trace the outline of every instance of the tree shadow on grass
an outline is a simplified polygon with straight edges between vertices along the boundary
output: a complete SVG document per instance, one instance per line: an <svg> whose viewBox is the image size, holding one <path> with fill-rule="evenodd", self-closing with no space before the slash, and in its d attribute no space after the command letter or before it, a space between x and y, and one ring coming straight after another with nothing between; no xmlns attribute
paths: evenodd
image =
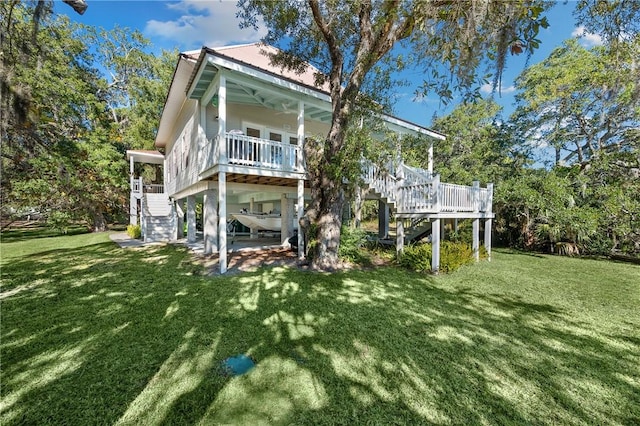
<svg viewBox="0 0 640 426"><path fill-rule="evenodd" d="M233 423L250 424L329 424L352 423L401 424L456 423L556 424L609 423L629 424L640 419L638 355L640 346L637 335L608 334L590 323L578 322L558 306L526 302L519 297L448 288L437 279L395 269L327 274L306 273L284 268L264 269L231 277L204 278L188 260L188 253L172 246L123 251L108 243L73 250L53 251L17 261L7 267L9 288L28 286L3 300L2 354L3 364L3 406L0 412L2 423L153 424ZM258 365L244 376L230 377L220 373L221 361L240 352L254 356Z"/></svg>

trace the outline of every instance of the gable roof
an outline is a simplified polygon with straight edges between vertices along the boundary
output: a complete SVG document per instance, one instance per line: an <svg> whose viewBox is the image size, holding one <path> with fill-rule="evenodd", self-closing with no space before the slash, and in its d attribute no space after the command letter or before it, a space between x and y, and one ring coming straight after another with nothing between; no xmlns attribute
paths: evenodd
<svg viewBox="0 0 640 426"><path fill-rule="evenodd" d="M259 42L248 44L211 48L204 46L199 50L194 50L181 53L163 111L155 146L161 147L165 145L166 131L162 118L178 112L173 110L182 102L173 102L173 107L170 106L170 98L177 100L176 96L183 96L186 92L187 98L198 99L204 95L215 75L212 66L228 68L249 73L255 78L273 83L277 81L280 86L305 94L323 102L331 103L329 83L325 82L321 85L317 86L315 75L321 72L310 64L300 73L272 64L269 55L279 52L277 48ZM392 128L398 131L407 130L427 135L435 139L444 140L444 135L425 127L385 113L381 118ZM330 106L325 115L330 119L331 115Z"/></svg>

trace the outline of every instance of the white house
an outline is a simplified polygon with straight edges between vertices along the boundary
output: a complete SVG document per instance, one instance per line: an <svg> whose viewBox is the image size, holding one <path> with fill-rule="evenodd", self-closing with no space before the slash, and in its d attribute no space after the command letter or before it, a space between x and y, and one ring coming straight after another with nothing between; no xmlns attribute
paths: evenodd
<svg viewBox="0 0 640 426"><path fill-rule="evenodd" d="M266 53L275 49L258 43L187 52L180 54L161 118L155 144L163 152L127 151L131 166L131 223L141 223L145 240L168 240L182 237L184 209L186 201L187 241L196 241L196 201L202 202L204 253L218 253L221 274L227 270L227 223L241 212L263 213L257 218L278 217L282 243L292 236L304 212L305 198L309 196L302 145L309 135L327 135L331 118L331 103L328 88L315 86L313 68L300 75L271 65ZM465 186L442 183L433 171L433 143L445 139L444 135L392 116L377 117L392 132L400 134L421 134L430 140L428 169L418 169L399 163L390 174L370 165L365 171L365 181L370 188L369 196L381 199L381 234L387 234L389 213L393 212L397 222L397 248L401 251L407 235L413 231L417 234L429 228L434 248L432 263L438 269L441 220L449 218L473 218L473 247L477 257L479 246L479 220L485 220L484 244L489 253L492 215L492 187ZM163 163L164 181L162 186L145 185L141 178L134 176L134 162ZM299 254L303 255L302 232L298 232ZM250 224L252 235L257 232L260 224Z"/></svg>

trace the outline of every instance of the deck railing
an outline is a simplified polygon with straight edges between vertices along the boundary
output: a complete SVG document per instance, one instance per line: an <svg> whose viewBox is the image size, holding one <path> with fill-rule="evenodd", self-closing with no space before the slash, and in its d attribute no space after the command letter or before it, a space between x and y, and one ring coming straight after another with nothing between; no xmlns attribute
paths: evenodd
<svg viewBox="0 0 640 426"><path fill-rule="evenodd" d="M220 159L220 151L219 136L207 141L201 153L201 172L223 162L227 164L253 167L272 170L300 172L304 172L304 165L300 163L298 157L299 145L274 141L233 133L225 133L226 161Z"/></svg>
<svg viewBox="0 0 640 426"><path fill-rule="evenodd" d="M372 163L365 163L363 170L363 179L373 190L395 205L396 212L400 214L412 214L446 212L491 212L493 187L490 183L487 188L480 188L478 183L474 183L474 186L469 186L445 183L440 182L439 175L433 175L426 170L400 165L398 177L392 176L390 172L379 167Z"/></svg>

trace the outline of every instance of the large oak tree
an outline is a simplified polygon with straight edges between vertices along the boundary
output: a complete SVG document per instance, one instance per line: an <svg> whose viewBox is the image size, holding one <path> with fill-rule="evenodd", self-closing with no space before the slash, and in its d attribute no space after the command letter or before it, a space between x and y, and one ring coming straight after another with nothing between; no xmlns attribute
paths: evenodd
<svg viewBox="0 0 640 426"><path fill-rule="evenodd" d="M312 198L303 223L313 243L312 262L319 269L331 269L337 266L342 211L345 201L343 181L354 176L345 176L344 170L358 169L352 165L359 161L359 149L353 147L354 139L346 137L364 88L374 88L380 76L392 77L391 71L410 65L422 70L428 77L421 88L449 98L456 89L468 95L487 74L484 65L490 64L494 83L499 84L508 53L531 52L540 43L535 38L541 26L546 26L546 20L542 15L548 3L536 0L504 1L449 1L353 0L305 1L239 0L240 15L245 25L267 24L268 32L264 42L279 46L283 52L271 58L273 62L294 69L301 69L307 61L321 70L318 81L328 81L332 103L332 119L329 131L323 139L310 141L305 147ZM369 91L367 95L375 97L376 93Z"/></svg>

